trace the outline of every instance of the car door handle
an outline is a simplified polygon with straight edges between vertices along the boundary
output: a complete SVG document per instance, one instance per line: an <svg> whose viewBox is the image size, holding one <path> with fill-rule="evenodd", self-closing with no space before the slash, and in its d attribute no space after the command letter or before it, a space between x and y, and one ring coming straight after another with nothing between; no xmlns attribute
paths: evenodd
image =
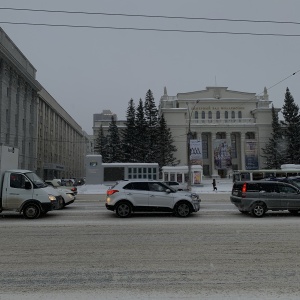
<svg viewBox="0 0 300 300"><path fill-rule="evenodd" d="M150 195L150 197L156 197L154 195Z"/></svg>
<svg viewBox="0 0 300 300"><path fill-rule="evenodd" d="M21 195L18 193L8 193L11 195Z"/></svg>

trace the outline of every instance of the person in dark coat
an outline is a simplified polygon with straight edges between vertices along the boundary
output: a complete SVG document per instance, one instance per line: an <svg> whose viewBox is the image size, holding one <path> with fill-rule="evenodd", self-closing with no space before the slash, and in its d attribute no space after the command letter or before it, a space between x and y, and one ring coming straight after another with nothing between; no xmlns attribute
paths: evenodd
<svg viewBox="0 0 300 300"><path fill-rule="evenodd" d="M217 191L216 181L214 178L212 183L213 187L213 191Z"/></svg>

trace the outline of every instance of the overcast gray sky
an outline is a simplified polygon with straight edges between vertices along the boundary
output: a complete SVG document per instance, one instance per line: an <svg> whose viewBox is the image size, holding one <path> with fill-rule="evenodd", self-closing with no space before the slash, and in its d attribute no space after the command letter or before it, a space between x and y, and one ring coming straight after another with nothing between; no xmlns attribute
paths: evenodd
<svg viewBox="0 0 300 300"><path fill-rule="evenodd" d="M232 90L261 94L266 86L275 107L282 108L286 86L289 88L298 105L300 98L300 59L300 25L294 24L241 22L135 17L17 11L0 9L0 22L17 22L80 25L104 27L121 27L186 30L217 32L291 34L299 35L294 37L245 35L127 30L35 26L6 24L0 23L1 27L29 60L37 70L37 79L44 87L87 133L92 134L92 121L94 113L99 113L108 108L118 115L118 119L124 119L130 98L137 104L140 98L144 99L148 89L152 90L157 106L165 85L169 95L205 89L208 86L225 86ZM0 4L0 8L21 8L126 14L158 15L216 19L239 19L273 21L299 22L300 0L294 0L119 0L53 0L49 1L33 0L2 0Z"/></svg>

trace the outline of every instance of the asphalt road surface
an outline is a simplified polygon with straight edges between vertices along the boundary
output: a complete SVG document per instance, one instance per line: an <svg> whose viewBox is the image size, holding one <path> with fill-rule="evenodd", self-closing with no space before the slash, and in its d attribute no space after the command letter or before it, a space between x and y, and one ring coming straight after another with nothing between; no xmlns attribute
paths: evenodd
<svg viewBox="0 0 300 300"><path fill-rule="evenodd" d="M177 218L169 214L137 214L127 219L119 219L113 212L107 211L99 197L94 195L79 195L74 203L62 210L49 212L46 216L36 220L27 220L18 214L6 213L0 215L1 232L0 237L0 299L152 299L299 299L300 265L300 216L294 216L286 212L270 213L260 219L241 214L229 201L229 194L202 195L201 211L185 219Z"/></svg>

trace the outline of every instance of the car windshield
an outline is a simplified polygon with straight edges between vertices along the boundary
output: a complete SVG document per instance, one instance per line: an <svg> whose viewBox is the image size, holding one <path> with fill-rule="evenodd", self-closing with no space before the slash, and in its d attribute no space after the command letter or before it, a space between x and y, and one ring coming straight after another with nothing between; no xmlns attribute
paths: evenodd
<svg viewBox="0 0 300 300"><path fill-rule="evenodd" d="M171 186L165 182L161 184L165 186L173 192L174 192L174 193L178 191Z"/></svg>
<svg viewBox="0 0 300 300"><path fill-rule="evenodd" d="M29 172L25 174L28 178L34 185L37 188L42 188L47 186L47 184L45 184L41 178L33 172Z"/></svg>

